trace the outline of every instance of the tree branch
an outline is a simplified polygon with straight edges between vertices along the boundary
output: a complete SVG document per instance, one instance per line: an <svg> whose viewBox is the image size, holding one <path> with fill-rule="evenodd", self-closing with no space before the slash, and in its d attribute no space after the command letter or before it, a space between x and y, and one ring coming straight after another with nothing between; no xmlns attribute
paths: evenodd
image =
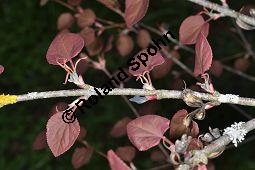
<svg viewBox="0 0 255 170"><path fill-rule="evenodd" d="M224 16L228 16L236 19L238 18L245 22L245 23L255 26L255 18L250 17L246 15L244 15L231 9L227 7L222 6L215 3L209 2L211 1L203 0L187 0L189 1L202 6L208 8L209 8L216 11L220 13Z"/></svg>
<svg viewBox="0 0 255 170"><path fill-rule="evenodd" d="M96 95L98 94L94 91L94 87L91 86L89 89L84 89L64 90L56 91L38 92L34 92L17 96L17 102L19 102L39 99L56 98L61 97L82 96L87 96ZM147 96L156 95L158 100L163 99L182 99L182 91L170 90L146 90L142 89L122 88L114 88L108 95L114 96L117 95L121 95L136 96L134 95L143 96ZM255 106L255 100L254 98L250 98L240 97L237 95L230 94L226 94L212 95L207 93L203 93L192 91L191 90L192 95L193 95L203 100L208 101L212 101L222 103L236 104L240 105L251 106ZM104 95L102 89L98 89L102 95Z"/></svg>
<svg viewBox="0 0 255 170"><path fill-rule="evenodd" d="M201 150L198 150L196 151L196 155L205 155L207 157L213 153L219 152L223 150L231 141L230 137L228 135L224 135L222 136L205 147ZM245 123L242 127L243 129L247 131L247 133L255 129L255 119L253 119ZM200 157L194 157L194 156L184 162L187 162L185 163L192 167L192 166L196 165L195 164L200 162Z"/></svg>

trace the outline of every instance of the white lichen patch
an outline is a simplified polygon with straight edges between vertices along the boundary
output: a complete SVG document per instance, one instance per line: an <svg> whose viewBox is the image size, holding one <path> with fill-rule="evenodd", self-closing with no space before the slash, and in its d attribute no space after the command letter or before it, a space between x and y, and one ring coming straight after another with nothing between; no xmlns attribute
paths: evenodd
<svg viewBox="0 0 255 170"><path fill-rule="evenodd" d="M221 94L218 99L220 101L218 102L225 103L229 102L234 103L238 103L239 101L239 96L238 95L228 94L224 94L226 95Z"/></svg>
<svg viewBox="0 0 255 170"><path fill-rule="evenodd" d="M37 94L37 92L31 92L27 94L29 98L34 99L36 98Z"/></svg>
<svg viewBox="0 0 255 170"><path fill-rule="evenodd" d="M237 147L237 144L243 141L246 138L244 138L247 133L247 131L242 127L244 123L245 122L241 122L237 123L235 121L235 123L230 126L232 127L227 127L224 131L223 135L228 135L230 138L235 147Z"/></svg>

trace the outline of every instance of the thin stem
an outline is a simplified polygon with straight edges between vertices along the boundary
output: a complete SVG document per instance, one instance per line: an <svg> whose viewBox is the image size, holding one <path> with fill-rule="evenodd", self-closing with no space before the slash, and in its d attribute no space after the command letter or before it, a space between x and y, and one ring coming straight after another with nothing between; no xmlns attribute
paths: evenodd
<svg viewBox="0 0 255 170"><path fill-rule="evenodd" d="M186 0L202 6L213 10L218 12L222 14L220 15L227 16L237 19L238 18L245 22L246 23L255 26L255 18L251 17L248 16L240 13L228 8L229 7L219 5L219 4L214 3L207 0Z"/></svg>
<svg viewBox="0 0 255 170"><path fill-rule="evenodd" d="M53 1L67 8L68 8L73 11L76 11L75 8L68 4L60 0L51 0Z"/></svg>
<svg viewBox="0 0 255 170"><path fill-rule="evenodd" d="M107 155L106 155L100 151L99 151L93 147L94 151L99 155L105 158L105 159L109 159L107 157ZM91 147L91 145L90 145L85 141L80 141L80 143L81 143L87 147Z"/></svg>

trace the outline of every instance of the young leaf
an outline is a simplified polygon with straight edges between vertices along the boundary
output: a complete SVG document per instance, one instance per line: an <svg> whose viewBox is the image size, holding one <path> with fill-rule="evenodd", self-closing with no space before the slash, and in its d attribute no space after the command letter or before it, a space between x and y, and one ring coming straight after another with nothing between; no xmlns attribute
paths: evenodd
<svg viewBox="0 0 255 170"><path fill-rule="evenodd" d="M145 15L147 11L149 3L149 0L126 0L125 3L125 21L128 28L130 28L135 24L141 20Z"/></svg>
<svg viewBox="0 0 255 170"><path fill-rule="evenodd" d="M64 153L65 152L72 146L79 135L80 131L80 127L79 123L77 119L72 123L69 124L64 122L62 119L62 112L59 112L55 114L48 120L47 125L47 133L46 131L47 142L54 156L56 157Z"/></svg>
<svg viewBox="0 0 255 170"><path fill-rule="evenodd" d="M163 117L155 115L147 115L137 118L129 123L127 126L127 133L130 140L140 151L144 151L149 149L159 144L165 132L169 127L170 121L167 119Z"/></svg>
<svg viewBox="0 0 255 170"><path fill-rule="evenodd" d="M70 60L79 54L84 46L84 42L82 37L77 34L71 33L59 33L51 43L46 55L46 58L49 64L56 65L58 65L58 62L62 64L63 64Z"/></svg>
<svg viewBox="0 0 255 170"><path fill-rule="evenodd" d="M132 162L133 158L134 159L136 151L134 147L130 146L126 146L122 147L118 147L116 151L116 154L123 160L128 162Z"/></svg>
<svg viewBox="0 0 255 170"><path fill-rule="evenodd" d="M72 156L72 164L75 170L76 169L77 169L81 167L89 162L93 153L93 148L91 147L78 147L80 148L76 148Z"/></svg>
<svg viewBox="0 0 255 170"><path fill-rule="evenodd" d="M43 149L47 146L46 137L46 132L45 130L41 132L36 136L36 137L33 143L32 148L35 150L39 150Z"/></svg>
<svg viewBox="0 0 255 170"><path fill-rule="evenodd" d="M180 42L184 44L195 44L197 40L199 33L201 33L206 37L208 36L209 28L209 24L205 22L202 16L200 15L196 15L188 17L182 22L182 23L180 27L179 34Z"/></svg>
<svg viewBox="0 0 255 170"><path fill-rule="evenodd" d="M211 47L206 38L202 33L200 33L197 40L195 48L196 53L195 62L194 75L197 76L201 74L203 74L211 67L212 61L213 56Z"/></svg>
<svg viewBox="0 0 255 170"><path fill-rule="evenodd" d="M111 170L131 170L131 168L130 168L116 155L113 150L109 150L107 153L107 157L111 168Z"/></svg>
<svg viewBox="0 0 255 170"><path fill-rule="evenodd" d="M0 66L0 73L1 75L4 71L4 68L1 64Z"/></svg>

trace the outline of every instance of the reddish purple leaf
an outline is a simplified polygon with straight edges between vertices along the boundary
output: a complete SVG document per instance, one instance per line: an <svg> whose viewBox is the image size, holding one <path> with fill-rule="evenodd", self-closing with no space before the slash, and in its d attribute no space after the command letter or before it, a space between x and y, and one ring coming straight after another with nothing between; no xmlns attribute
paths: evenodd
<svg viewBox="0 0 255 170"><path fill-rule="evenodd" d="M126 135L127 131L127 125L131 120L132 119L128 117L124 117L124 118L120 120L115 124L111 130L110 134L111 134L112 137L120 137Z"/></svg>
<svg viewBox="0 0 255 170"><path fill-rule="evenodd" d="M220 77L223 71L223 64L218 60L213 60L212 63L212 67L211 65L210 71L214 76L219 77Z"/></svg>
<svg viewBox="0 0 255 170"><path fill-rule="evenodd" d="M119 35L119 36L116 42L116 47L118 51L121 56L126 56L131 53L134 47L134 45L132 37L123 33L122 33L120 34Z"/></svg>
<svg viewBox="0 0 255 170"><path fill-rule="evenodd" d="M195 44L197 40L199 33L203 33L205 37L207 37L209 32L209 24L205 22L202 16L200 15L196 15L188 17L187 17L182 23L180 27L179 34L180 42L184 44Z"/></svg>
<svg viewBox="0 0 255 170"><path fill-rule="evenodd" d="M51 43L46 55L46 58L49 64L56 65L58 65L58 62L62 64L65 63L73 58L79 54L84 46L84 42L82 37L80 35L72 33L59 33Z"/></svg>
<svg viewBox="0 0 255 170"><path fill-rule="evenodd" d="M1 75L4 71L4 68L1 64L0 66L0 73Z"/></svg>
<svg viewBox="0 0 255 170"><path fill-rule="evenodd" d="M93 10L91 9L84 9L83 11L83 9L80 11L82 12L76 15L77 17L77 24L80 28L84 28L85 27L90 26L94 23L95 23L96 20L96 16Z"/></svg>
<svg viewBox="0 0 255 170"><path fill-rule="evenodd" d="M129 73L133 75L133 76L137 76L141 75L145 72L147 71L149 72L155 67L164 63L165 61L165 60L161 54L162 53L158 52L153 56L151 56L144 50L142 51L141 51L133 58L136 58L136 61L140 62L139 61L141 61L137 59L137 56L141 55L142 56L141 54L143 53L148 55L148 61L146 63L147 66L145 67L141 62L140 65L140 66L138 70L136 71L131 70L132 67L129 67Z"/></svg>
<svg viewBox="0 0 255 170"><path fill-rule="evenodd" d="M132 160L133 160L135 156L136 150L134 147L130 146L125 146L123 147L118 147L116 151L116 154L123 160L128 162L132 162Z"/></svg>
<svg viewBox="0 0 255 170"><path fill-rule="evenodd" d="M186 134L190 136L195 137L198 135L199 131L199 129L197 123L193 121L192 120L191 125L187 125L185 119L188 114L188 112L184 109L182 109L175 113L171 120L170 129L170 138L172 139L176 139L180 138L183 134Z"/></svg>
<svg viewBox="0 0 255 170"><path fill-rule="evenodd" d="M167 119L163 117L156 115L146 115L141 117L140 117L130 122L127 126L127 133L130 140L133 144L135 146L141 151L144 151L159 144L165 132L169 127L170 121Z"/></svg>
<svg viewBox="0 0 255 170"><path fill-rule="evenodd" d="M72 164L75 170L76 169L77 169L81 167L89 162L93 153L93 148L91 147L79 147L81 148L76 148L72 156Z"/></svg>
<svg viewBox="0 0 255 170"><path fill-rule="evenodd" d="M33 143L32 148L35 150L39 150L43 149L47 146L46 137L46 132L45 130L41 132L36 136L36 137Z"/></svg>
<svg viewBox="0 0 255 170"><path fill-rule="evenodd" d="M141 31L140 29L137 35L137 43L139 47L143 48L143 49L148 47L150 43L151 39L150 33L146 30L145 29L141 29Z"/></svg>
<svg viewBox="0 0 255 170"><path fill-rule="evenodd" d="M58 17L57 26L58 30L60 30L69 29L72 25L74 21L74 18L71 13L63 13Z"/></svg>
<svg viewBox="0 0 255 170"><path fill-rule="evenodd" d="M55 114L48 120L47 125L47 130L46 134L47 138L47 142L54 156L56 157L62 154L68 150L74 143L79 135L80 131L80 127L79 123L77 119L72 123L69 124L64 122L62 119L62 112L59 112Z"/></svg>
<svg viewBox="0 0 255 170"><path fill-rule="evenodd" d="M111 170L131 170L131 168L130 168L116 155L113 150L109 150L107 153L107 157L111 168Z"/></svg>
<svg viewBox="0 0 255 170"><path fill-rule="evenodd" d="M126 0L125 3L125 21L128 28L130 28L135 24L141 20L145 15L147 11L149 4L149 0Z"/></svg>
<svg viewBox="0 0 255 170"><path fill-rule="evenodd" d="M234 68L238 70L243 72L247 71L247 70L250 66L251 64L249 60L244 58L239 58L235 60L234 64Z"/></svg>
<svg viewBox="0 0 255 170"><path fill-rule="evenodd" d="M168 58L166 58L164 63L160 65L155 67L152 72L153 77L156 79L162 78L162 77L166 76L169 71L171 70L173 63L172 59Z"/></svg>
<svg viewBox="0 0 255 170"><path fill-rule="evenodd" d="M212 61L213 56L211 47L207 40L205 36L201 33L198 37L195 48L196 54L195 62L194 75L197 76L201 74L203 74L211 67Z"/></svg>

